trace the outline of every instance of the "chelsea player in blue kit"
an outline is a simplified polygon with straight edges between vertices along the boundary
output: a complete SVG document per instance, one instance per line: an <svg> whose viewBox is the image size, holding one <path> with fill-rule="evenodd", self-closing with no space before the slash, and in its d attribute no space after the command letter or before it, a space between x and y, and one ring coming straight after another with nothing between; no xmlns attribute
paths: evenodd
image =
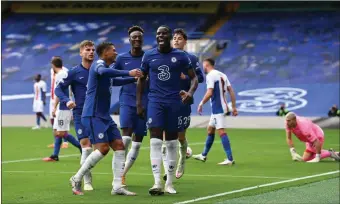
<svg viewBox="0 0 340 204"><path fill-rule="evenodd" d="M80 48L81 64L78 65L69 70L68 74L58 85L55 90L55 94L59 99L61 103L65 103L69 109L73 109L73 114L75 129L76 134L81 146L82 150L80 163L82 166L86 159L92 152L92 147L89 138L89 131L82 125L81 121L81 117L83 110L87 88L87 84L89 73L89 69L94 59L94 53L95 51L94 42L87 40L85 40L80 43ZM89 170L84 177L84 190L93 190L92 183L92 176ZM72 93L74 94L75 101L72 101L67 94L65 94L69 86L71 86Z"/></svg>
<svg viewBox="0 0 340 204"><path fill-rule="evenodd" d="M190 122L191 106L194 103L192 102L188 104L181 104L181 106L179 122L182 126L182 130L183 131L179 132L178 138L180 145L179 157L178 166L176 172L176 178L179 179L184 173L186 154L187 149L188 145L186 138L186 129L190 126ZM176 28L173 33L173 42L172 40L173 47L178 49L183 50L186 45L187 41L187 35L185 31L180 28ZM204 81L204 77L202 72L198 58L194 55L184 51L189 57L198 79L198 83L202 83ZM182 72L180 79L181 89L187 91L190 89L190 79L187 72ZM165 144L163 144L162 151L162 155L164 167L166 172L167 163L166 154L166 149ZM166 173L162 179L166 180Z"/></svg>
<svg viewBox="0 0 340 204"><path fill-rule="evenodd" d="M110 147L115 151L113 161L114 186L110 194L127 195L135 195L135 193L128 191L121 186L122 178L122 174L124 169L125 159L125 150L119 130L109 114L111 99L111 86L115 85L119 86L124 84L136 82L135 77L141 76L141 72L138 68L130 71L122 70L117 70L109 66L114 62L117 55L114 45L108 42L103 42L97 46L96 51L100 59L92 64L90 70L88 82L88 87L82 115L82 123L90 132L90 139L95 148L95 149L86 159L84 163L75 175L70 178L73 193L77 195L83 195L81 188L81 181L84 174L96 165L109 152ZM129 78L112 78L118 76L134 76Z"/></svg>
<svg viewBox="0 0 340 204"><path fill-rule="evenodd" d="M142 96L147 74L149 78L149 88L147 114L147 122L150 133L150 153L151 165L155 182L153 186L148 192L152 195L163 195L164 193L161 184L161 172L163 133L165 130L165 142L167 150L168 167L167 168L167 180L165 186L165 192L172 194L176 193L172 183L176 166L177 154L177 146L178 132L180 132L182 127L179 123L180 111L181 103L189 103L192 99L198 84L198 81L194 70L191 65L190 60L185 52L171 47L171 40L172 36L171 29L166 26L161 26L157 29L156 38L158 46L156 48L146 51L142 60L141 69L145 75L137 81L137 114L143 117L145 113L142 101ZM187 92L181 89L180 83L178 83L182 72L187 73L191 80L190 90Z"/></svg>
<svg viewBox="0 0 340 204"><path fill-rule="evenodd" d="M146 120L141 118L137 116L136 101L136 83L125 85L121 87L119 100L120 104L120 126L122 130L122 137L127 157L124 171L122 179L122 185L125 186L125 177L127 173L134 163L138 156L143 137L147 135L146 124ZM135 68L140 66L144 52L142 49L143 43L143 35L144 31L141 27L137 26L133 26L128 30L130 45L131 43L131 51L118 55L115 65L115 68L119 70L131 70ZM145 87L143 95L143 104L145 108L147 101L147 87ZM132 143L131 148L128 154L127 153L132 138ZM135 137L131 138L133 133Z"/></svg>

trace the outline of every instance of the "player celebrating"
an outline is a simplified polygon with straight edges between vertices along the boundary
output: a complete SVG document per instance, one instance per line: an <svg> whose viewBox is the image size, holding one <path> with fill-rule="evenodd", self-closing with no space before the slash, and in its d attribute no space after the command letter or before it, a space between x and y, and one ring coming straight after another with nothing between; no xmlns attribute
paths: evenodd
<svg viewBox="0 0 340 204"><path fill-rule="evenodd" d="M165 131L165 141L167 152L167 159L168 163L167 172L167 180L165 186L165 191L172 194L176 193L172 183L176 166L177 154L177 145L178 133L182 127L179 122L181 102L181 96L183 103L189 103L192 99L198 84L197 78L195 72L191 65L190 60L185 52L171 47L171 29L166 26L160 26L157 30L156 38L158 47L145 52L142 61L142 70L145 76L138 81L137 86L137 112L140 116L144 115L144 108L142 102L142 95L145 84L146 74L149 76L150 90L148 95L147 122L150 133L150 156L152 169L155 181L154 186L148 191L152 195L160 195L164 194L161 185L161 172L163 131ZM190 90L188 92L181 90L181 86L178 81L182 73L187 73L191 80Z"/></svg>
<svg viewBox="0 0 340 204"><path fill-rule="evenodd" d="M76 147L81 151L81 147L78 141L70 134L67 132L70 130L70 126L72 111L67 108L66 103L59 103L59 99L55 95L55 100L53 109L52 116L56 118L53 125L54 133L55 137L54 150L53 154L49 157L42 159L47 162L54 161L59 161L59 154L62 141L62 137L68 141ZM63 67L63 63L61 57L53 57L51 62L53 71L56 73L55 79L56 85L67 76L67 71ZM65 95L69 95L69 89L66 89Z"/></svg>
<svg viewBox="0 0 340 204"><path fill-rule="evenodd" d="M294 161L304 161L313 163L318 162L322 159L330 157L336 160L336 161L340 161L339 152L334 152L331 148L330 151L322 149L324 142L324 134L321 128L310 120L306 118L298 116L293 112L289 112L286 116L286 137L287 143L290 148L291 156ZM306 148L304 153L302 157L297 153L294 147L291 134L295 134L298 139L306 144Z"/></svg>
<svg viewBox="0 0 340 204"><path fill-rule="evenodd" d="M39 74L35 76L34 91L33 110L36 114L36 126L31 128L34 130L36 129L40 129L40 118L42 118L46 123L47 121L43 113L45 104L46 104L46 85L45 81L42 80L40 74Z"/></svg>
<svg viewBox="0 0 340 204"><path fill-rule="evenodd" d="M190 121L191 107L193 103L186 104L181 104L181 115L179 120L183 127L183 131L179 132L178 139L180 143L180 149L179 153L180 157L178 162L178 166L176 172L176 178L178 179L183 176L185 165L186 153L188 145L186 138L186 130L190 125ZM178 28L174 30L173 40L172 43L173 43L173 47L178 49L183 50L186 45L187 41L187 35L183 29ZM199 83L202 83L204 80L203 74L200 68L198 58L194 55L186 52L190 59L192 65L195 69L196 74ZM180 80L181 85L181 89L187 91L190 89L190 79L186 73L181 73ZM165 169L167 165L166 154L166 148L164 143L162 149L162 156L164 167ZM166 174L163 178L166 180Z"/></svg>
<svg viewBox="0 0 340 204"><path fill-rule="evenodd" d="M82 153L80 163L82 166L87 157L92 153L92 147L89 138L90 132L81 124L81 117L87 89L87 85L89 73L89 69L94 59L94 54L95 50L94 43L88 40L85 40L80 43L80 55L82 60L81 64L74 67L69 71L66 78L60 81L58 85L55 90L55 94L59 99L61 103L65 103L69 109L73 109L73 116L76 134L82 148ZM92 183L92 176L90 171L85 174L84 179L84 190L93 190ZM65 94L69 86L71 86L72 93L74 94L75 102L71 100L67 94Z"/></svg>
<svg viewBox="0 0 340 204"><path fill-rule="evenodd" d="M114 45L108 42L103 42L97 46L96 51L100 59L91 65L89 76L88 88L84 105L82 117L82 122L90 131L90 139L96 150L91 153L86 159L84 163L76 174L70 178L73 193L77 195L83 195L81 188L81 182L83 175L96 165L109 151L110 147L115 151L113 161L114 186L110 194L127 195L135 195L135 193L128 191L121 186L122 178L122 174L124 169L125 157L125 151L121 136L117 126L112 119L109 113L111 98L111 85L122 85L135 82L135 78L123 78L119 80L111 77L122 76L129 76L138 77L141 75L141 71L136 69L130 71L122 70L117 70L109 67L115 60L117 54Z"/></svg>
<svg viewBox="0 0 340 204"><path fill-rule="evenodd" d="M125 148L127 152L131 141L132 132L134 135L131 148L127 156L125 167L122 179L122 184L125 185L125 176L134 163L138 156L143 137L147 135L146 126L146 120L138 117L136 107L136 84L133 83L123 86L120 91L120 124L122 131L122 137ZM143 35L144 31L141 27L137 26L133 26L128 30L130 45L131 43L131 50L118 56L115 64L115 68L119 70L131 70L135 68L140 66L144 52L142 49L143 43ZM147 103L147 91L148 93L147 86L143 94L143 106L145 107Z"/></svg>
<svg viewBox="0 0 340 204"><path fill-rule="evenodd" d="M198 113L201 114L202 112L203 106L210 98L211 100L212 113L208 127L208 135L203 153L197 155L193 155L193 158L206 162L207 155L214 141L215 134L216 128L220 136L224 150L226 154L227 158L225 161L218 163L220 165L233 165L234 163L232 152L230 145L229 138L225 131L226 125L225 117L225 113L227 113L227 106L225 93L227 89L231 97L232 105L232 112L233 116L237 116L238 113L236 108L235 95L231 85L226 75L219 71L214 69L214 65L215 63L213 59L209 58L203 61L203 67L206 74L207 91L205 95L200 103L198 107Z"/></svg>
<svg viewBox="0 0 340 204"><path fill-rule="evenodd" d="M51 88L50 92L51 94L49 107L49 111L50 121L53 129L54 121L53 110L55 106L55 102L56 94L55 96L56 78L56 73L52 67L50 72L51 76ZM63 138L64 141L61 148L68 148L68 143L66 139L67 138ZM47 146L50 148L54 148L54 146L55 140L54 143ZM63 70L68 71L68 69L64 67L63 66ZM54 129L53 132L53 138L55 138L55 134ZM52 61L54 58L55 57L52 57Z"/></svg>

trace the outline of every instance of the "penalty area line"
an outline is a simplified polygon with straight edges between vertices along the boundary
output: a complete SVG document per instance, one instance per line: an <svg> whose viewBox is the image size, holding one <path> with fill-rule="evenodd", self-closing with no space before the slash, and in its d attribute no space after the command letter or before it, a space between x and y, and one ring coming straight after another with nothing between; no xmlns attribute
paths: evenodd
<svg viewBox="0 0 340 204"><path fill-rule="evenodd" d="M195 199L177 202L173 203L176 204L184 204L191 203L199 201L206 200L214 198L232 194L257 189L265 187L278 185L281 184L288 183L296 181L308 179L318 177L329 175L336 174L340 172L339 170L335 171L318 174L302 177L286 180L270 183L259 185L251 187L243 188L238 190L230 191L222 193L212 195L208 196L200 197Z"/></svg>

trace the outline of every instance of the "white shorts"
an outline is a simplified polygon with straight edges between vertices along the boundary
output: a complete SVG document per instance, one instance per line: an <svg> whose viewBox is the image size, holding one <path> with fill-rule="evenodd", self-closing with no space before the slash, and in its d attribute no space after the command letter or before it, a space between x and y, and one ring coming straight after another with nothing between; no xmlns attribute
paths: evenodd
<svg viewBox="0 0 340 204"><path fill-rule="evenodd" d="M34 100L33 103L33 112L37 113L39 112L43 112L44 110L44 108L43 101L39 100Z"/></svg>
<svg viewBox="0 0 340 204"><path fill-rule="evenodd" d="M72 116L72 111L68 110L57 110L56 113L56 118L54 120L53 129L57 130L58 131L69 131L70 129L70 124Z"/></svg>
<svg viewBox="0 0 340 204"><path fill-rule="evenodd" d="M223 113L219 114L212 114L210 118L209 125L210 126L215 128L218 129L226 128L226 119Z"/></svg>
<svg viewBox="0 0 340 204"><path fill-rule="evenodd" d="M49 117L52 118L53 118L52 112L54 107L54 100L50 100L49 109Z"/></svg>

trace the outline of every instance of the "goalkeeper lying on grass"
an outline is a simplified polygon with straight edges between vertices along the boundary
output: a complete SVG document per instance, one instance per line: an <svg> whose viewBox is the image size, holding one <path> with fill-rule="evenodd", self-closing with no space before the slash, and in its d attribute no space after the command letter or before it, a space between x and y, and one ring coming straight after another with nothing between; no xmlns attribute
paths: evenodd
<svg viewBox="0 0 340 204"><path fill-rule="evenodd" d="M291 155L294 161L302 161L309 162L313 163L318 162L322 159L330 157L337 161L340 161L340 157L339 152L334 152L332 149L328 150L323 150L322 147L324 143L324 135L323 131L319 126L315 124L310 120L306 118L298 116L294 112L289 112L286 116L286 137L287 143L290 148ZM304 153L302 157L297 153L294 147L291 134L295 134L298 139L306 144L306 148Z"/></svg>

